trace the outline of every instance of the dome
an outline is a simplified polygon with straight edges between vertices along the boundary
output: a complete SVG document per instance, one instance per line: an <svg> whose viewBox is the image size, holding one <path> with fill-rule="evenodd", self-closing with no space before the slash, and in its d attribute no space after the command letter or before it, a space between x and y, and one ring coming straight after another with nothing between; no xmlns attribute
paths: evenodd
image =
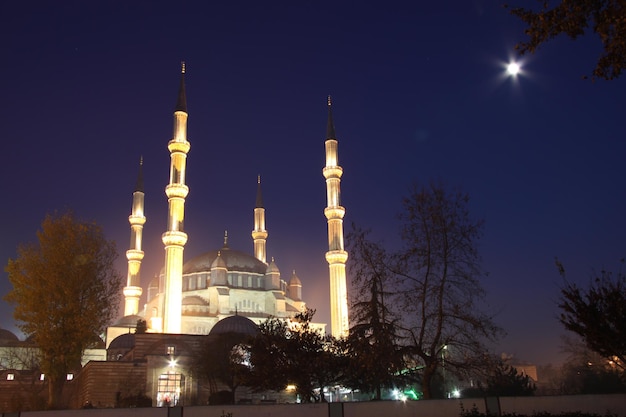
<svg viewBox="0 0 626 417"><path fill-rule="evenodd" d="M240 251L230 249L226 247L219 250L220 255L229 271L235 271L256 273L264 275L268 266L253 256ZM217 250L207 252L192 259L185 263L183 267L183 274L188 274L202 272L210 272L211 266L219 254Z"/></svg>
<svg viewBox="0 0 626 417"><path fill-rule="evenodd" d="M131 333L127 333L119 336L114 339L111 342L108 349L132 349L135 345L135 335Z"/></svg>
<svg viewBox="0 0 626 417"><path fill-rule="evenodd" d="M19 342L19 339L15 334L8 330L0 328L0 345L4 345L5 343L18 342Z"/></svg>
<svg viewBox="0 0 626 417"><path fill-rule="evenodd" d="M293 271L289 284L291 286L302 286L302 284L295 271Z"/></svg>
<svg viewBox="0 0 626 417"><path fill-rule="evenodd" d="M214 325L209 334L212 335L216 335L229 333L233 333L250 336L256 336L259 331L258 327L253 321L246 317L237 315L235 315L223 319L219 321Z"/></svg>

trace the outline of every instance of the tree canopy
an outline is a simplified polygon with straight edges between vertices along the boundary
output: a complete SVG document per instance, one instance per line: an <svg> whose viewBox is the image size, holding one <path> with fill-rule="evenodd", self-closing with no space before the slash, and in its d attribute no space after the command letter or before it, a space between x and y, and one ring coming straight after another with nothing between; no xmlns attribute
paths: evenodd
<svg viewBox="0 0 626 417"><path fill-rule="evenodd" d="M100 340L99 336L114 317L117 311L122 282L121 277L113 266L117 255L114 242L107 240L100 226L76 219L72 213L67 212L63 214L47 215L43 221L35 243L23 244L18 247L17 258L9 260L6 270L13 288L4 298L15 305L14 316L20 328L26 335L31 336L35 344L41 351L41 367L48 381L49 390L48 407L57 408L66 374L79 367L82 354L85 349Z"/></svg>
<svg viewBox="0 0 626 417"><path fill-rule="evenodd" d="M592 279L587 288L582 288L574 283L566 281L561 290L561 297L558 305L561 310L559 319L566 329L578 334L589 348L611 361L624 372L626 360L626 275L621 271L616 274L608 271L602 270ZM564 276L564 269L557 259L560 270Z"/></svg>
<svg viewBox="0 0 626 417"><path fill-rule="evenodd" d="M511 8L511 13L519 18L527 25L525 32L529 39L516 45L516 48L521 55L527 52L533 53L541 46L550 40L562 34L574 39L585 34L589 29L599 37L602 43L603 52L598 60L592 73L594 78L609 80L619 77L626 64L626 0L564 0L552 7L547 0L540 0L541 7L537 10L518 7Z"/></svg>

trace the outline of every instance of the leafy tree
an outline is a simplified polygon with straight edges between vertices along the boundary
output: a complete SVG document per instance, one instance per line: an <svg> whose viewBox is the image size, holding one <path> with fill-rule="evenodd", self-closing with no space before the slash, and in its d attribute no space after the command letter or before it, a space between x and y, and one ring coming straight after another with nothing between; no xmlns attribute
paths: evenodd
<svg viewBox="0 0 626 417"><path fill-rule="evenodd" d="M541 7L538 11L519 7L512 8L511 13L519 18L527 25L525 32L529 37L529 41L517 43L516 48L521 54L528 52L533 53L543 44L559 35L564 34L575 40L589 29L599 36L603 46L603 54L598 60L593 71L593 77L609 80L619 77L626 63L626 2L622 0L563 0L555 6L549 6L549 0L540 0Z"/></svg>
<svg viewBox="0 0 626 417"><path fill-rule="evenodd" d="M277 318L270 318L260 325L260 334L253 339L249 348L251 368L250 376L246 384L258 390L269 390L280 391L290 384L294 384L302 402L323 401L323 388L338 381L341 374L340 362L341 358L336 340L330 336L326 336L309 325L316 310L309 309L296 315L291 323Z"/></svg>
<svg viewBox="0 0 626 417"><path fill-rule="evenodd" d="M464 389L461 396L465 397L506 396L531 396L535 394L536 386L532 379L527 375L522 374L513 366L500 359L486 357L483 371L484 375L478 379L476 387Z"/></svg>
<svg viewBox="0 0 626 417"><path fill-rule="evenodd" d="M99 336L116 314L122 282L121 277L114 267L116 252L114 243L105 239L102 228L95 224L77 220L70 212L64 214L46 216L37 234L38 242L18 246L18 258L9 260L6 270L13 288L4 298L15 305L14 316L23 332L31 337L41 351L41 367L48 381L48 408L57 408L67 373L79 367L82 354L85 349L98 340Z"/></svg>
<svg viewBox="0 0 626 417"><path fill-rule="evenodd" d="M580 395L581 394L595 394L626 393L626 375L623 370L617 365L616 361L608 359L600 354L590 349L583 340L576 338L564 337L564 351L569 354L566 361L561 370L561 378L560 394Z"/></svg>
<svg viewBox="0 0 626 417"><path fill-rule="evenodd" d="M419 369L424 398L431 398L433 379L444 364L446 373L461 375L471 369L478 367L481 363L486 341L495 339L501 331L479 307L484 297L484 291L480 283L481 270L477 244L482 232L483 222L471 219L469 212L469 196L461 191L448 192L442 184L433 182L426 186L414 185L408 197L403 200L404 211L399 215L402 222L401 235L403 246L397 255L395 268L398 279L397 287L400 292L399 306L402 310L407 348L411 356L412 368Z"/></svg>
<svg viewBox="0 0 626 417"><path fill-rule="evenodd" d="M536 385L529 376L519 373L516 368L499 360L487 379L486 394L490 396L533 396L536 389Z"/></svg>
<svg viewBox="0 0 626 417"><path fill-rule="evenodd" d="M626 357L626 275L620 271L615 275L608 271L602 270L590 283L586 289L567 281L561 289L561 297L558 305L561 310L559 319L566 329L578 334L589 348L615 364L621 371L625 371ZM566 271L557 259L557 265L563 277Z"/></svg>
<svg viewBox="0 0 626 417"><path fill-rule="evenodd" d="M401 385L400 375L404 368L402 349L398 344L398 319L390 308L395 293L389 289L393 288L393 274L389 268L389 256L381 245L368 241L366 232L353 225L352 230L345 240L350 243L348 249L351 255L349 269L352 280L352 287L355 293L351 309L351 316L353 323L346 341L349 361L346 382L349 387L374 394L374 399L381 400L383 388L391 388Z"/></svg>
<svg viewBox="0 0 626 417"><path fill-rule="evenodd" d="M245 347L249 337L245 335L234 333L226 333L213 336L207 336L199 353L195 358L193 362L193 372L200 378L208 382L211 394L218 392L218 382L224 385L230 389L227 403L234 403L236 389L245 381L249 371Z"/></svg>

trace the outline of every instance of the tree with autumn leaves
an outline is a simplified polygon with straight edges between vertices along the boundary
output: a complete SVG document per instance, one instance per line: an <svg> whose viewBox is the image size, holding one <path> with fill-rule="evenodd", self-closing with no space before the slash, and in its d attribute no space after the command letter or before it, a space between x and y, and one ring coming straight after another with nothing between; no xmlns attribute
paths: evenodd
<svg viewBox="0 0 626 417"><path fill-rule="evenodd" d="M116 315L122 284L121 277L113 266L117 255L114 243L105 238L102 228L95 223L78 220L71 212L46 216L37 235L37 242L19 245L16 258L9 260L6 270L13 288L4 298L15 306L14 315L19 327L41 351L41 368L48 382L48 409L61 407L62 392L67 373L80 369L82 355L85 349L100 341L99 336Z"/></svg>

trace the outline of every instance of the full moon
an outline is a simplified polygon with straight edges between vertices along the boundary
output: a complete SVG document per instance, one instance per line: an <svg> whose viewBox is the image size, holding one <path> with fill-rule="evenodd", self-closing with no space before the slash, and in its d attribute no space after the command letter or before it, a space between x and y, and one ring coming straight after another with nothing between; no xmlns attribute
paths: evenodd
<svg viewBox="0 0 626 417"><path fill-rule="evenodd" d="M509 75L516 76L520 71L520 67L518 63L512 62L507 65L507 72Z"/></svg>

